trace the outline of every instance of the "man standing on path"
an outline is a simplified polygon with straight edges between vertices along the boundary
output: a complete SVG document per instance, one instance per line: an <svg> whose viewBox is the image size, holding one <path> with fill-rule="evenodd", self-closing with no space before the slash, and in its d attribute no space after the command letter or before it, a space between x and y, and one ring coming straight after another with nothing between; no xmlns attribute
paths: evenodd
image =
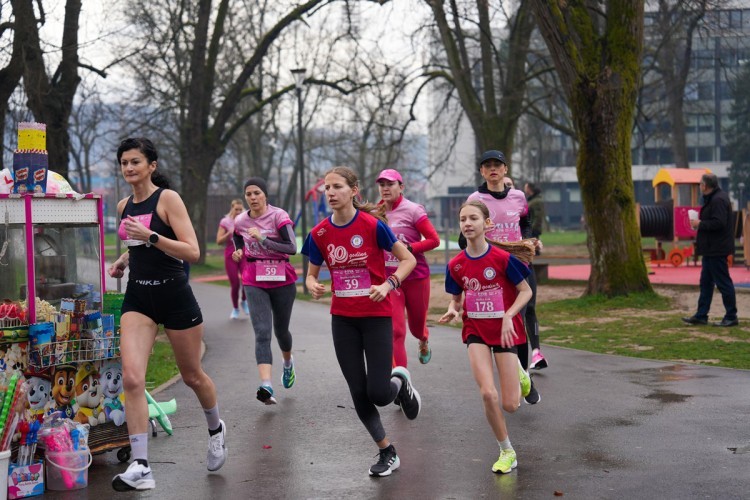
<svg viewBox="0 0 750 500"><path fill-rule="evenodd" d="M700 278L700 292L697 311L693 316L681 318L684 322L693 325L708 325L708 316L715 286L720 290L726 311L722 321L713 323L714 326L729 327L738 325L735 289L728 270L728 257L734 254L734 236L732 220L732 207L727 193L720 189L717 176L713 174L704 174L699 185L705 199L698 218L690 220L691 227L698 230L695 244L696 254L702 256L702 266Z"/></svg>

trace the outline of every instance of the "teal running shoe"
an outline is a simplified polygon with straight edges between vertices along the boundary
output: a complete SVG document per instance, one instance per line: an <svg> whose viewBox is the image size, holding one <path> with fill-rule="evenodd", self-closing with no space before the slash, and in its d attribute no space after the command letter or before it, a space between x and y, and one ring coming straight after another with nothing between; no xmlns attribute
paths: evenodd
<svg viewBox="0 0 750 500"><path fill-rule="evenodd" d="M294 385L296 378L296 374L293 360L292 363L288 368L286 367L283 368L282 380L282 384L284 388L289 389Z"/></svg>

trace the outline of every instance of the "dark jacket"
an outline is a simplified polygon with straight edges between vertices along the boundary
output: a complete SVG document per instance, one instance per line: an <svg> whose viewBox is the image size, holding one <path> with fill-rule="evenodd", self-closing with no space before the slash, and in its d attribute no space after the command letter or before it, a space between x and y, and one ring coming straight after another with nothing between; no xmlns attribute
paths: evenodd
<svg viewBox="0 0 750 500"><path fill-rule="evenodd" d="M735 248L732 207L727 193L716 187L715 190L704 196L704 203L700 211L699 217L700 223L698 227L695 247L697 255L710 256L726 256L733 255Z"/></svg>
<svg viewBox="0 0 750 500"><path fill-rule="evenodd" d="M543 198L541 193L539 194L535 194L527 198L527 200L529 211L529 215L531 222L531 236L537 238L542 234L545 222L545 211Z"/></svg>

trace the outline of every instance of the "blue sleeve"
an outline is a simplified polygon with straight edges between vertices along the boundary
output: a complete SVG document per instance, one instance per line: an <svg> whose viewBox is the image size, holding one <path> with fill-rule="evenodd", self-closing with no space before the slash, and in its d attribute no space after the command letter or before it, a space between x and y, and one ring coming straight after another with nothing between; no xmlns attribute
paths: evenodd
<svg viewBox="0 0 750 500"><path fill-rule="evenodd" d="M324 263L324 259L320 251L312 238L311 234L308 234L303 245L301 252L304 255L308 256L310 262L315 265L320 266Z"/></svg>
<svg viewBox="0 0 750 500"><path fill-rule="evenodd" d="M506 275L509 280L516 285L517 285L527 277L530 273L530 269L522 262L512 255L511 254L506 269Z"/></svg>
<svg viewBox="0 0 750 500"><path fill-rule="evenodd" d="M379 220L378 219L377 226L377 242L379 247L384 249L388 251L391 251L394 243L398 241L395 235L390 228L386 224Z"/></svg>
<svg viewBox="0 0 750 500"><path fill-rule="evenodd" d="M449 267L446 265L446 269L445 288L446 292L455 295L459 295L464 291L461 287L453 278L449 271Z"/></svg>

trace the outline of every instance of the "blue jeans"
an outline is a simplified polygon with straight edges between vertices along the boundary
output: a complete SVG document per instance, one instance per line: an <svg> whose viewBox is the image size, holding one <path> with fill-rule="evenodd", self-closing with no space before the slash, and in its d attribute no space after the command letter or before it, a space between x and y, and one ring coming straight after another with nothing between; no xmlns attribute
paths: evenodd
<svg viewBox="0 0 750 500"><path fill-rule="evenodd" d="M702 256L702 268L700 278L700 293L698 303L698 309L695 317L699 319L707 320L713 296L714 287L718 288L722 296L723 304L726 310L724 319L729 320L736 320L737 316L736 297L733 283L729 274L727 256Z"/></svg>

